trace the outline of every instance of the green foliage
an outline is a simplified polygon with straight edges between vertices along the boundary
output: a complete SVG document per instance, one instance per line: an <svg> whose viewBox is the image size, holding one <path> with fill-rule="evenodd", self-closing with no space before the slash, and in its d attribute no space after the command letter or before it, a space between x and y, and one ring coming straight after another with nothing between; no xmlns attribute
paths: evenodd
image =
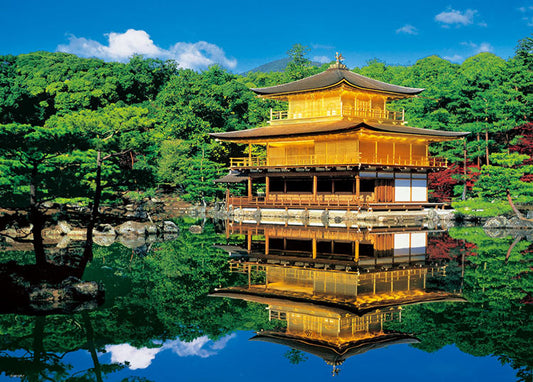
<svg viewBox="0 0 533 382"><path fill-rule="evenodd" d="M278 101L258 99L248 88L271 86L316 74L328 67L313 67L307 57L310 48L296 43L287 53L290 60L285 72L233 74L215 65L202 72L178 69L174 62L133 56L128 63L105 62L101 60L80 58L70 54L41 52L0 57L0 123L49 128L38 132L42 141L45 133L67 135L66 131L60 132L51 130L68 128L73 133L80 130L86 132L78 137L81 141L65 148L62 155L53 161L50 156L38 167L40 180L52 179L51 184L39 183L42 194L58 200L80 197L86 199L94 178L94 163L97 150L104 147L108 154L130 149L129 157L115 157L106 165L104 177L110 188L105 196L111 201L111 187L115 191L141 190L156 187L161 183L174 185L189 200L212 199L217 190L207 191L207 186L221 167L228 164L230 157L243 155L242 147L232 144L213 144L208 133L238 130L265 125L271 108L278 109L287 107ZM487 164L486 153L505 153L512 139L509 129L531 119L533 60L531 36L519 41L514 58L504 60L490 53L481 53L464 61L460 66L433 55L423 59L410 66L392 66L376 59L353 71L375 79L395 84L426 89L421 97L393 102L388 108L395 111L405 107L406 119L410 125L426 128L473 132L466 139L467 158L470 163ZM13 157L2 156L0 163L0 190L7 205L21 204L28 185L27 176ZM459 140L433 145L432 154L448 158L452 162L463 162L463 144ZM485 169L476 196L487 196L490 192L484 177L517 175L501 168L517 170L516 165ZM34 151L51 149L33 139ZM129 130L115 135L108 143L105 136L112 131ZM170 156L174 150L180 158L173 160ZM527 194L519 185L515 185L520 194ZM15 132L6 128L4 138ZM60 179L75 179L72 185ZM169 147L174 142L180 146L174 149ZM51 189L56 183L62 191ZM134 123L139 123L138 129L133 129ZM106 129L107 122L114 126Z"/></svg>
<svg viewBox="0 0 533 382"><path fill-rule="evenodd" d="M288 63L284 73L285 81L283 82L288 82L298 80L310 76L310 75L318 73L320 69L312 66L310 60L306 56L310 49L306 46L296 43L286 52L290 59L289 63Z"/></svg>
<svg viewBox="0 0 533 382"><path fill-rule="evenodd" d="M301 350L295 349L294 348L289 350L284 354L284 357L288 359L289 363L295 365L299 364L308 360L308 357Z"/></svg>
<svg viewBox="0 0 533 382"><path fill-rule="evenodd" d="M507 200L493 200L488 201L482 198L474 198L463 201L457 200L452 203L452 207L460 214L483 218L511 213L512 209Z"/></svg>
<svg viewBox="0 0 533 382"><path fill-rule="evenodd" d="M513 196L518 197L517 201L527 203L533 201L533 184L521 181L521 179L524 175L533 173L533 165L521 165L530 156L517 153L496 153L489 156L493 165L486 165L482 167L481 174L473 189L480 197L487 199L505 199L507 188Z"/></svg>

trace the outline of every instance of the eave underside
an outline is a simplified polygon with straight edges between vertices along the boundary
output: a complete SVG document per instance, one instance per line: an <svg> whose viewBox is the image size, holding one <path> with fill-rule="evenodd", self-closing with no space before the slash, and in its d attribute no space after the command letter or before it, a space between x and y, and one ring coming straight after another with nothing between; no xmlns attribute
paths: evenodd
<svg viewBox="0 0 533 382"><path fill-rule="evenodd" d="M424 129L413 127L382 124L372 124L364 122L356 122L345 120L323 123L300 123L292 125L281 125L262 127L245 130L222 133L210 133L211 136L220 140L238 143L265 144L274 141L304 140L308 138L312 139L318 136L331 136L335 135L352 133L371 134L379 134L385 136L402 138L421 139L431 142L447 141L461 138L469 134L468 132L456 132L436 130Z"/></svg>

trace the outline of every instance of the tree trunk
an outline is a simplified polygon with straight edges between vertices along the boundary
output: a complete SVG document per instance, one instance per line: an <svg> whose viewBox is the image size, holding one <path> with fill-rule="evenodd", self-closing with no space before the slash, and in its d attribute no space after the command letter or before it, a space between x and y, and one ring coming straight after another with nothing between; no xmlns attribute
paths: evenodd
<svg viewBox="0 0 533 382"><path fill-rule="evenodd" d="M92 250L93 246L93 231L98 217L100 201L101 201L102 187L101 181L102 163L102 155L101 151L97 151L97 162L95 182L96 186L93 201L93 206L90 217L89 222L87 226L86 239L83 258L79 266L80 278L88 262L92 260L93 256Z"/></svg>
<svg viewBox="0 0 533 382"><path fill-rule="evenodd" d="M464 140L464 170L463 168L464 175L463 173L464 181L464 186L462 196L462 200L464 201L466 200L467 186L467 157L466 140Z"/></svg>
<svg viewBox="0 0 533 382"><path fill-rule="evenodd" d="M40 375L39 371L42 370L42 365L44 362L45 351L43 342L45 321L46 317L44 316L35 316L35 324L33 330L33 367L32 374L27 376L29 381L40 381Z"/></svg>
<svg viewBox="0 0 533 382"><path fill-rule="evenodd" d="M489 141L488 130L485 131L486 149L486 164L489 165Z"/></svg>
<svg viewBox="0 0 533 382"><path fill-rule="evenodd" d="M39 205L37 193L37 186L38 164L34 163L31 174L30 185L30 220L33 226L32 230L33 236L33 244L35 253L36 265L39 267L44 267L47 263L43 242L42 231L44 224L44 219L40 210L39 209Z"/></svg>
<svg viewBox="0 0 533 382"><path fill-rule="evenodd" d="M83 310L82 315L85 326L86 335L87 341L87 345L89 352L90 352L94 367L94 371L97 382L103 382L102 376L102 372L97 353L94 340L94 331L91 323L90 318L87 312Z"/></svg>

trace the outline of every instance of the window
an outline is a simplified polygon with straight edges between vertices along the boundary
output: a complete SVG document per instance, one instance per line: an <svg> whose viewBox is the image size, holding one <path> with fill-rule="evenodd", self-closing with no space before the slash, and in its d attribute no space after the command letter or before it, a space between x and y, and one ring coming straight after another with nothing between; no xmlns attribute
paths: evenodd
<svg viewBox="0 0 533 382"><path fill-rule="evenodd" d="M373 179L361 179L360 184L360 192L374 192L375 188L375 180Z"/></svg>

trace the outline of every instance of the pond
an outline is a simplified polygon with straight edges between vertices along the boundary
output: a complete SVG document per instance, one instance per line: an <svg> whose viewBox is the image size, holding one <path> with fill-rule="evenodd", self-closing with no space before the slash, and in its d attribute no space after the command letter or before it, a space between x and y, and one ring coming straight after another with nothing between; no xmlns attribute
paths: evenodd
<svg viewBox="0 0 533 382"><path fill-rule="evenodd" d="M484 381L531 381L533 360L532 282L531 271L532 250L531 237L516 238L516 233L486 232L480 227L453 227L448 230L401 226L359 229L243 224L226 221L196 221L190 217L176 220L181 232L172 240L153 243L139 251L117 243L93 248L93 260L87 265L82 279L98 281L105 286L105 300L99 307L81 308L68 314L30 315L7 313L0 316L0 380L43 381L211 381L335 380ZM3 251L1 261L32 262L30 251Z"/></svg>

